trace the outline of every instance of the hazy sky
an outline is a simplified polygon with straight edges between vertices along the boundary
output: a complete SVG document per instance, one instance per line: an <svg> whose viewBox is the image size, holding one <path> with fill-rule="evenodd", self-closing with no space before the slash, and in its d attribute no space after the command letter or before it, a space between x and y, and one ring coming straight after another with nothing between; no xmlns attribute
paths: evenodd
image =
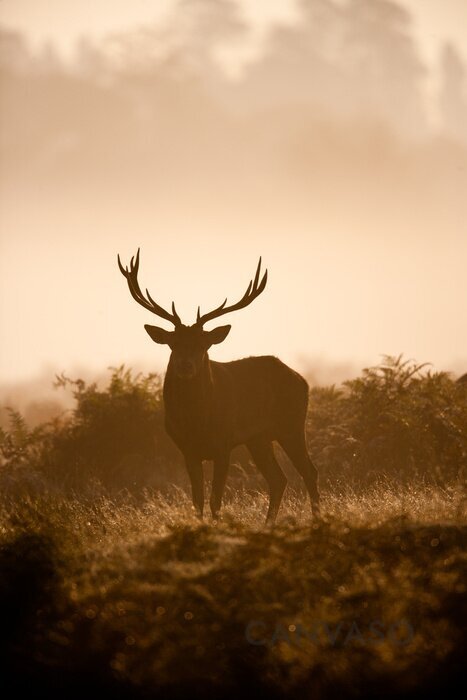
<svg viewBox="0 0 467 700"><path fill-rule="evenodd" d="M140 171L146 145L131 131L129 143L140 160L129 161L128 171L107 165L76 176L70 189L47 181L58 157L66 161L75 144L73 130L46 144L12 142L8 156L13 164L2 179L1 206L0 315L1 319L0 382L29 378L44 370L73 372L79 367L101 370L110 365L139 362L146 368L163 369L169 351L152 343L143 328L143 323L166 325L134 303L116 264L117 251L125 263L141 245L141 285L165 306L174 299L185 323L194 321L198 303L205 309L242 294L261 254L271 276L265 292L250 308L221 320L234 326L226 342L212 351L213 358L226 360L250 354L275 354L299 369L311 362L351 362L358 366L378 362L382 354L404 354L421 362L432 361L436 368L467 371L467 328L464 309L467 296L467 208L465 151L449 143L409 147L375 133L362 136L351 122L341 133L322 125L304 141L294 140L296 124L286 116L277 116L278 127L267 139L269 122L250 122L248 133L230 131L230 121L218 128L218 113L196 112L196 144L190 142L190 93L183 119L178 112L168 111L167 134L173 126L171 116L179 117L184 140L157 144L165 158L161 178L154 163L148 164L148 177ZM68 53L74 41L86 34L98 40L111 31L123 32L162 16L174 4L169 0L0 0L0 18L7 27L19 29L37 45L50 38ZM432 62L443 40L454 39L467 62L467 0L404 0L414 15L416 38L423 56ZM85 132L83 162L112 137L125 157L133 157L120 137L120 125L118 107L101 115L103 123ZM290 2L243 0L242 4L260 32L273 20L294 20ZM15 170L16 154L33 147L36 159L32 174ZM20 117L32 125L43 116L24 109ZM205 138L207 158L195 150ZM106 117L110 116L112 129L106 134ZM193 97L194 111L201 109Z"/></svg>
<svg viewBox="0 0 467 700"><path fill-rule="evenodd" d="M163 17L174 4L174 0L0 0L0 18L6 25L23 30L37 46L50 39L64 51L69 53L75 41L84 35L99 39L106 34L133 28ZM412 13L414 21L414 32L424 57L429 61L433 61L441 43L447 40L454 41L462 51L467 52L467 0L402 0L402 4ZM257 32L261 32L271 23L278 20L292 21L296 15L293 0L239 0L245 15L253 24Z"/></svg>

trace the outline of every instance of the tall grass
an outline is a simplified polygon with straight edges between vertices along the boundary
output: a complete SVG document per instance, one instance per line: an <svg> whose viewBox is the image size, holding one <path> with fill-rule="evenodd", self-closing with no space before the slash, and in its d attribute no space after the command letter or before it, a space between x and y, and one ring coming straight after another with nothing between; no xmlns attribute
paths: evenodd
<svg viewBox="0 0 467 700"><path fill-rule="evenodd" d="M113 697L233 697L247 688L259 697L287 698L291 693L301 697L426 697L431 691L446 692L447 684L462 681L467 612L465 591L467 518L465 492L460 488L412 487L407 490L380 485L369 489L364 496L355 492L325 492L322 520L312 522L307 501L290 493L275 527L263 527L266 503L264 494L238 493L231 498L218 522L198 522L186 492L176 487L165 494L146 492L142 499L129 493L83 500L58 494L43 494L3 503L0 513L0 604L3 615L3 679L17 690L32 686L53 696L82 697L82 693L97 692Z"/></svg>

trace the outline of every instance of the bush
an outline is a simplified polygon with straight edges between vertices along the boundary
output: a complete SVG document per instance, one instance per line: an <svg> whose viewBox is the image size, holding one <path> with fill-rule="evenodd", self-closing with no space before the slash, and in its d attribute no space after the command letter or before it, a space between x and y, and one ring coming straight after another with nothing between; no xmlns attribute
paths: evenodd
<svg viewBox="0 0 467 700"><path fill-rule="evenodd" d="M387 356L380 366L364 369L361 377L345 382L343 388L316 388L311 391L307 430L310 449L325 479L340 480L346 483L369 483L384 474L403 482L418 476L427 481L442 484L460 478L465 480L467 461L467 386L452 380L446 372L423 371L425 366Z"/></svg>
<svg viewBox="0 0 467 700"><path fill-rule="evenodd" d="M71 387L76 405L70 416L49 422L30 431L19 414L11 411L12 429L1 433L1 452L4 464L17 473L25 462L52 482L72 489L95 488L97 480L107 489L136 488L151 485L160 487L169 481L178 481L177 467L181 463L177 451L165 433L161 378L155 374L133 376L131 370L122 367L112 370L109 386L99 391L95 383L88 385L81 379L72 380L62 375L57 378L56 386L64 388ZM169 469L175 470L175 474L169 474Z"/></svg>
<svg viewBox="0 0 467 700"><path fill-rule="evenodd" d="M401 358L386 357L380 366L364 369L361 377L345 382L342 387L311 388L307 425L307 435L310 451L319 469L322 485L367 486L384 477L403 484L415 477L440 486L465 477L467 462L467 384L453 381L446 372L432 372L419 365ZM123 366L112 370L109 385L101 391L93 384L60 376L56 386L72 389L77 407L68 415L30 430L18 412L10 411L11 429L0 431L0 454L2 462L3 490L14 489L17 482L36 486L43 480L62 488L96 491L98 482L107 489L117 490L125 488L137 493L148 486L164 490L170 484L187 484L187 479L180 453L165 432L161 376L154 374L134 374ZM247 451L235 450L231 456L241 477L235 481L235 490L244 482L251 489L264 490L265 486L257 470L251 468ZM302 489L301 479L287 464L283 464L293 484Z"/></svg>

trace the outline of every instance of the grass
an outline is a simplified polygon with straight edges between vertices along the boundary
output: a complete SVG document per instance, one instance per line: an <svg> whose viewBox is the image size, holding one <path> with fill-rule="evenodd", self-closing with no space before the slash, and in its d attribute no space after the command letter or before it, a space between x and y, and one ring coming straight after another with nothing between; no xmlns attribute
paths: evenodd
<svg viewBox="0 0 467 700"><path fill-rule="evenodd" d="M461 484L443 489L418 483L401 487L382 482L360 494L347 488L323 493L323 519L312 522L308 504L299 493L289 492L275 527L264 527L267 496L252 492L231 492L218 523L197 521L185 491L174 487L165 495L147 492L140 500L127 493L92 500L49 493L25 496L21 501L5 498L0 510L0 599L3 610L5 679L18 689L22 684L46 689L49 695L76 697L91 691L118 697L237 697L247 685L256 697L282 698L288 696L321 698L348 697L424 697L463 677L462 649L465 644L467 558L466 549L466 494Z"/></svg>

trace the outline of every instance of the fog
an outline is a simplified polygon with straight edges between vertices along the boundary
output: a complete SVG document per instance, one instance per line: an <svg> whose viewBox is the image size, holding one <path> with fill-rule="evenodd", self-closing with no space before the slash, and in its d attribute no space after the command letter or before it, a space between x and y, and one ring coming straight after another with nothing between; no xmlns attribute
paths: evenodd
<svg viewBox="0 0 467 700"><path fill-rule="evenodd" d="M52 45L41 51L31 48L24 36L5 28L1 34L0 313L1 323L0 380L12 393L11 384L63 371L99 374L109 365L129 364L149 370L164 370L169 350L151 343L142 326L157 320L135 304L117 267L117 252L126 263L141 246L140 282L162 306L174 300L184 323L193 323L198 303L205 310L242 294L261 254L270 276L265 293L248 309L231 315L232 333L211 357L226 360L252 354L274 354L310 375L340 381L348 369L378 362L382 354L404 355L458 373L467 367L467 330L464 307L467 291L467 57L454 45L443 46L434 74L424 65L414 41L410 14L399 3L382 0L316 0L299 3L299 22L273 26L260 51L233 77L221 59L249 37L250 27L234 1L183 0L158 24L112 35L98 44L82 39L72 62L63 60ZM428 95L427 82L437 89Z"/></svg>

